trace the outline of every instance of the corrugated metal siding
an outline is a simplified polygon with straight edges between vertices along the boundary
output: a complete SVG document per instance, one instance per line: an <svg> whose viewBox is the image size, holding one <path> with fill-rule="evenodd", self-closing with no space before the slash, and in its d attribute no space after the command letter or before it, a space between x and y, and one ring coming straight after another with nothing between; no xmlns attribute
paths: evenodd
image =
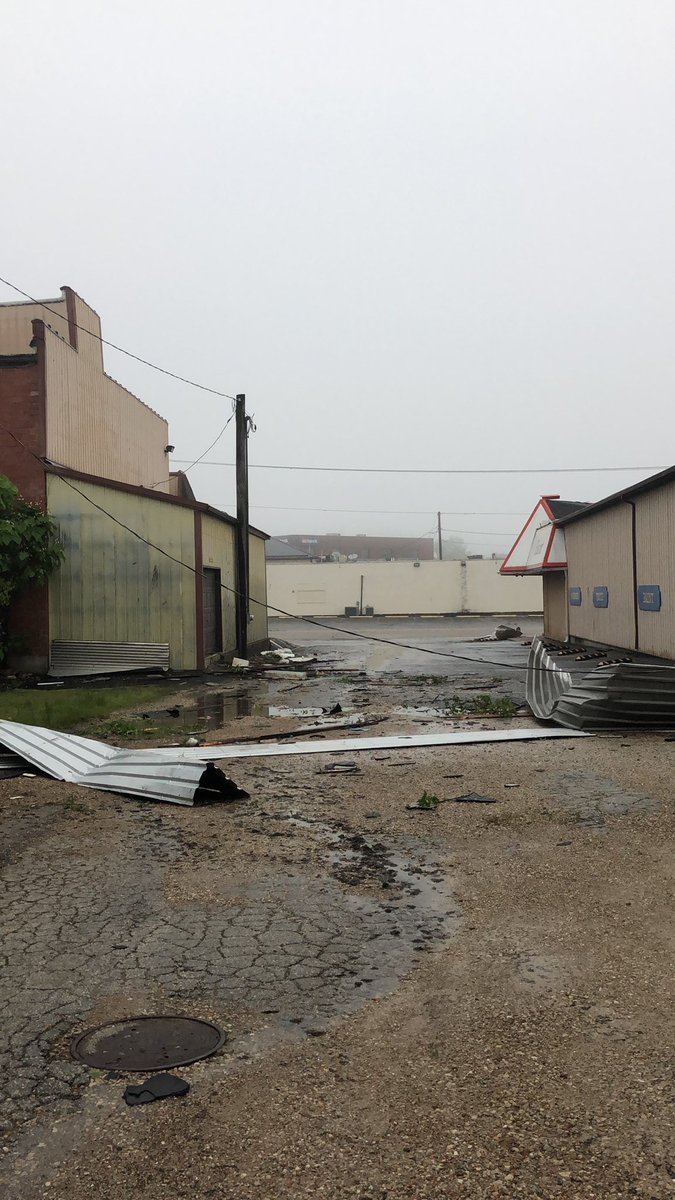
<svg viewBox="0 0 675 1200"><path fill-rule="evenodd" d="M30 352L30 342L32 338L32 319L39 319L57 331L63 338L68 339L68 328L65 299L46 300L51 312L41 305L29 303L22 304L0 305L0 354L17 354Z"/></svg>
<svg viewBox="0 0 675 1200"><path fill-rule="evenodd" d="M248 638L251 643L267 639L268 633L266 604L267 598L265 540L257 535L251 534L249 538L249 592L251 601L257 600L263 603L250 603L250 613L252 620L249 625Z"/></svg>
<svg viewBox="0 0 675 1200"><path fill-rule="evenodd" d="M566 576L564 570L545 573L543 577L544 631L547 636L560 641L566 640L568 633L568 609Z"/></svg>
<svg viewBox="0 0 675 1200"><path fill-rule="evenodd" d="M106 642L52 641L50 653L50 674L61 677L157 669L166 670L170 665L170 649L168 644L116 642Z"/></svg>
<svg viewBox="0 0 675 1200"><path fill-rule="evenodd" d="M196 669L195 589L194 574L122 529L71 488L64 480L48 476L48 507L57 522L66 553L65 561L49 582L51 639L69 641L168 643L172 668ZM194 567L194 519L192 510L79 481L78 489L120 520L185 564Z"/></svg>
<svg viewBox="0 0 675 1200"><path fill-rule="evenodd" d="M235 593L231 589L235 589L235 527L206 514L202 514L202 544L203 564L205 568L215 568L221 570L221 584L226 585L221 588L222 613L223 649L226 652L236 649Z"/></svg>
<svg viewBox="0 0 675 1200"><path fill-rule="evenodd" d="M638 611L639 647L641 651L662 657L675 658L675 483L668 483L658 489L635 498L636 514L637 585L658 585L661 589L661 610L657 612Z"/></svg>
<svg viewBox="0 0 675 1200"><path fill-rule="evenodd" d="M47 428L47 456L55 462L83 472L142 486L163 485L156 490L168 492L169 462L164 450L169 440L168 423L101 370L100 343L83 332L79 334L79 351L49 331L46 338Z"/></svg>
<svg viewBox="0 0 675 1200"><path fill-rule="evenodd" d="M630 506L621 503L594 516L585 518L566 527L565 532L568 565L567 584L582 588L582 603L580 607L568 606L570 635L616 647L635 648L632 556L632 519ZM593 607L593 587L607 586L609 590L609 605L605 610Z"/></svg>

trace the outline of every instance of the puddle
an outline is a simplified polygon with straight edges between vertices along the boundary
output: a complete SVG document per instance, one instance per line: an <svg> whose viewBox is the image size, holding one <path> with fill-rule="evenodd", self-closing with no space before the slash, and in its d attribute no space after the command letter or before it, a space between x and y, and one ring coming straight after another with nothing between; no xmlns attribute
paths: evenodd
<svg viewBox="0 0 675 1200"><path fill-rule="evenodd" d="M201 697L193 704L167 709L150 710L139 718L144 725L153 729L171 730L175 733L195 733L210 728L216 729L227 723L244 717L255 716L274 718L298 718L330 716L330 709L323 707L297 707L269 704L259 700L249 693L221 693L213 692ZM340 710L345 713L352 710Z"/></svg>

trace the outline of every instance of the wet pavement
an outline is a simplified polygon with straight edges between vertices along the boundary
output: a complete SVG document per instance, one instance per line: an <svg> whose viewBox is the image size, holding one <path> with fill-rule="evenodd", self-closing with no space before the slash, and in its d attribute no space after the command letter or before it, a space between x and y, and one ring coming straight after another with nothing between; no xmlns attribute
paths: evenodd
<svg viewBox="0 0 675 1200"><path fill-rule="evenodd" d="M101 854L86 833L79 850L63 841L63 811L51 805L4 822L15 849L4 866L2 1027L0 1074L6 1082L0 1112L4 1139L42 1109L73 1104L91 1082L90 1069L69 1059L68 1046L74 1036L110 1012L114 1018L152 1011L209 1012L240 1036L233 1049L256 1050L256 1031L264 1024L264 1045L273 1037L315 1035L330 1021L357 1011L370 1001L394 990L427 950L452 936L460 917L441 868L422 841L383 839L357 832L344 823L303 816L278 795L273 781L287 775L267 770L269 794L264 813L245 806L202 811L202 835L214 835L199 848L170 814L130 801L119 807ZM218 832L224 820L250 842L262 835L294 847L299 859L294 869L259 864L254 874L224 871ZM314 804L322 788L312 785ZM60 787L44 780L44 791Z"/></svg>

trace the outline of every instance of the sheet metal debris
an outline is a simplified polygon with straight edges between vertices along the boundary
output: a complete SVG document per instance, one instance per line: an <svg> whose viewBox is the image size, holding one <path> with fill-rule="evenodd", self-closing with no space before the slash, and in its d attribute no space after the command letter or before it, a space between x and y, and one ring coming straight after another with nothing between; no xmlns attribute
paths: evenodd
<svg viewBox="0 0 675 1200"><path fill-rule="evenodd" d="M585 655L574 654L576 647L547 648L542 639L536 638L530 651L526 689L528 702L535 716L541 719L552 719L568 729L587 730L606 728L675 728L675 665L637 659L631 662L614 659L589 669L585 664ZM606 659L613 653L607 650Z"/></svg>
<svg viewBox="0 0 675 1200"><path fill-rule="evenodd" d="M0 720L0 744L29 763L56 779L90 788L190 806L218 801L248 798L248 793L239 788L212 764L214 754L202 748L200 756L186 757L186 750L130 750L120 749L94 740L43 728Z"/></svg>
<svg viewBox="0 0 675 1200"><path fill-rule="evenodd" d="M352 753L378 749L406 750L425 747L587 736L582 732L550 728L466 731L364 738L325 739L281 744L236 744L132 750L120 749L94 740L43 728L0 720L0 744L54 778L89 788L186 805L248 797L248 793L239 788L212 763L223 760L293 755Z"/></svg>
<svg viewBox="0 0 675 1200"><path fill-rule="evenodd" d="M208 748L210 756L214 760L331 753L351 753L380 749L407 750L415 748L500 742L512 742L542 739L568 738L590 736L582 732L550 727L489 730L451 730L436 734L418 734L321 740L288 744L246 745L213 745ZM206 752L204 747L180 751L184 755L197 756ZM175 754L179 751L164 750L164 754Z"/></svg>

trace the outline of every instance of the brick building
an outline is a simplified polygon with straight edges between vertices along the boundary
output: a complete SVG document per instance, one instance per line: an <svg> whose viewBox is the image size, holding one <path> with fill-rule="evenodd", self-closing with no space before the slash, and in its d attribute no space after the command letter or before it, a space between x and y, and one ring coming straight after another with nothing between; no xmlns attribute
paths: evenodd
<svg viewBox="0 0 675 1200"><path fill-rule="evenodd" d="M30 670L69 674L153 665L189 670L202 668L212 656L235 650L235 518L196 500L185 475L170 472L168 422L105 373L99 316L71 288L63 287L61 297L46 301L0 305L0 472L16 484L21 494L54 516L65 551L65 561L46 586L24 594L11 614L10 631L24 643L16 665ZM263 643L267 637L264 533L249 529L251 617L250 643Z"/></svg>

